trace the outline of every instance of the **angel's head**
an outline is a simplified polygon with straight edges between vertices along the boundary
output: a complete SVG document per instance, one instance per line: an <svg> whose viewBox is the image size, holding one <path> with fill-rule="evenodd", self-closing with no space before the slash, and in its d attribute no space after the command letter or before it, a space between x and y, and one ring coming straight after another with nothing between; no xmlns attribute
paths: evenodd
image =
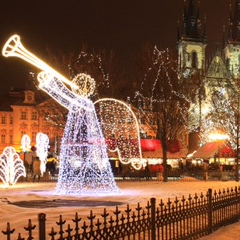
<svg viewBox="0 0 240 240"><path fill-rule="evenodd" d="M95 89L95 81L90 75L82 73L80 73L73 78L72 82L79 87L77 89L72 87L72 90L74 93L86 98L90 96L94 93Z"/></svg>

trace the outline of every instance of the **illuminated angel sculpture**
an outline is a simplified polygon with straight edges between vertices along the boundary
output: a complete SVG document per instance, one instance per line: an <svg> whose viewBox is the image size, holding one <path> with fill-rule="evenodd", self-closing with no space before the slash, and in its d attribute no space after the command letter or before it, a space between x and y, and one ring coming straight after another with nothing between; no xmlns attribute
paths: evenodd
<svg viewBox="0 0 240 240"><path fill-rule="evenodd" d="M85 81L85 85L84 85L81 93L76 93L70 90L64 85L62 81L44 72L39 74L38 78L40 82L39 87L46 92L52 97L69 110L67 121L65 128L64 135L62 139L60 157L60 166L57 187L57 193L62 194L104 193L109 192L118 192L119 190L115 182L110 163L109 162L106 143L97 118L93 102L87 98L93 79L89 76L85 74L81 74L76 77L75 81L81 80ZM87 84L90 84L89 88Z"/></svg>
<svg viewBox="0 0 240 240"><path fill-rule="evenodd" d="M4 183L7 186L15 184L20 177L22 176L26 177L26 173L25 168L23 162L20 158L16 151L13 147L6 147L3 151L3 152L0 156L0 178Z"/></svg>
<svg viewBox="0 0 240 240"><path fill-rule="evenodd" d="M58 193L64 194L71 193L76 194L100 192L107 193L120 192L115 182L111 167L109 161L107 151L107 147L100 124L98 120L93 102L88 97L94 92L95 82L89 75L83 74L79 74L71 82L22 46L19 35L12 35L5 44L2 51L3 56L7 57L14 56L18 57L26 61L43 70L38 76L40 83L40 88L48 93L51 97L57 101L63 106L69 110L68 116L61 145L60 154L60 164L58 181L56 189ZM126 158L121 158L122 162L127 163L131 163L135 168L140 169L142 165L140 145L138 140L138 151L130 151L131 145L125 146L118 144L117 148L119 152L123 151L128 153ZM71 85L72 91L63 84ZM130 108L124 108L128 111Z"/></svg>

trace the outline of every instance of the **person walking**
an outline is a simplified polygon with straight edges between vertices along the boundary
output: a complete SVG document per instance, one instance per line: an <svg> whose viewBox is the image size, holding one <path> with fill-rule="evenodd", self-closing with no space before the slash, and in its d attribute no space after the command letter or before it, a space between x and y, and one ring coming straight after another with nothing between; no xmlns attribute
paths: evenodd
<svg viewBox="0 0 240 240"><path fill-rule="evenodd" d="M148 162L147 162L144 170L145 172L145 174L146 180L150 180L151 178L151 174L149 168Z"/></svg>
<svg viewBox="0 0 240 240"><path fill-rule="evenodd" d="M33 161L33 182L35 182L37 176L38 183L40 181L41 171L40 167L41 163L40 159L38 158L40 157L35 157Z"/></svg>

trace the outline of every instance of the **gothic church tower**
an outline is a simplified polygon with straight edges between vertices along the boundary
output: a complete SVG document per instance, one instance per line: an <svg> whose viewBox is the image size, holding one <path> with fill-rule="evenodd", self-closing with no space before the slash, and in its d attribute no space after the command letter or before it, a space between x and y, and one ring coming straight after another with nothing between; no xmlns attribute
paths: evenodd
<svg viewBox="0 0 240 240"><path fill-rule="evenodd" d="M239 78L240 76L240 0L236 0L235 3L234 9L232 12L232 6L230 9L230 16L229 23L228 32L227 36L225 40L225 46L223 51L224 53L224 57L226 65L230 74L233 78Z"/></svg>
<svg viewBox="0 0 240 240"><path fill-rule="evenodd" d="M194 70L205 70L205 56L206 42L206 38L205 27L206 23L204 20L204 24L203 28L199 17L199 7L196 3L196 0L189 0L187 5L186 0L185 2L184 11L181 29L178 29L178 63L183 73L186 78Z"/></svg>

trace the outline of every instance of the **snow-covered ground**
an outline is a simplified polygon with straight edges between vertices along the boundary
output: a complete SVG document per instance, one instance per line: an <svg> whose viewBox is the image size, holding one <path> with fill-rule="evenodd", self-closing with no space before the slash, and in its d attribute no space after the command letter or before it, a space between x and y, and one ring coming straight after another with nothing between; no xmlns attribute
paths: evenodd
<svg viewBox="0 0 240 240"><path fill-rule="evenodd" d="M28 223L28 219L32 219L34 224L38 225L37 218L38 213L42 212L47 214L47 225L49 229L53 226L56 226L55 222L59 220L60 213L66 221L73 219L76 211L82 219L86 219L89 214L90 210L92 210L94 214L99 215L103 213L103 209L106 208L109 213L116 209L114 203L119 204L119 209L126 209L126 205L129 204L131 208L135 208L138 202L142 206L146 206L147 202L153 197L157 198L157 203L162 199L166 201L173 198L192 195L196 193L198 194L202 193L205 194L209 188L216 190L220 190L238 186L240 186L240 183L233 181L222 182L220 181L192 181L184 181L166 182L168 183L154 181L138 182L118 182L121 193L116 195L100 196L101 195L85 196L62 196L55 194L55 187L56 183L43 183L39 182L31 183L18 183L15 185L5 189L1 183L0 186L0 239L5 239L2 233L2 230L6 230L6 223L10 221L11 228L15 228L17 233L19 232L24 233L23 227L26 227ZM240 222L220 229L212 234L203 238L205 240L214 239L223 240L230 239L232 240L237 239L239 240ZM53 201L72 200L75 206L54 207L50 206L46 207L40 205L41 202L49 201ZM29 208L30 204L31 200L40 200L39 205L33 208ZM29 200L29 205L21 206L17 206L13 204L22 200L25 204ZM93 206L86 206L86 203L93 203ZM114 204L110 206L112 202Z"/></svg>

